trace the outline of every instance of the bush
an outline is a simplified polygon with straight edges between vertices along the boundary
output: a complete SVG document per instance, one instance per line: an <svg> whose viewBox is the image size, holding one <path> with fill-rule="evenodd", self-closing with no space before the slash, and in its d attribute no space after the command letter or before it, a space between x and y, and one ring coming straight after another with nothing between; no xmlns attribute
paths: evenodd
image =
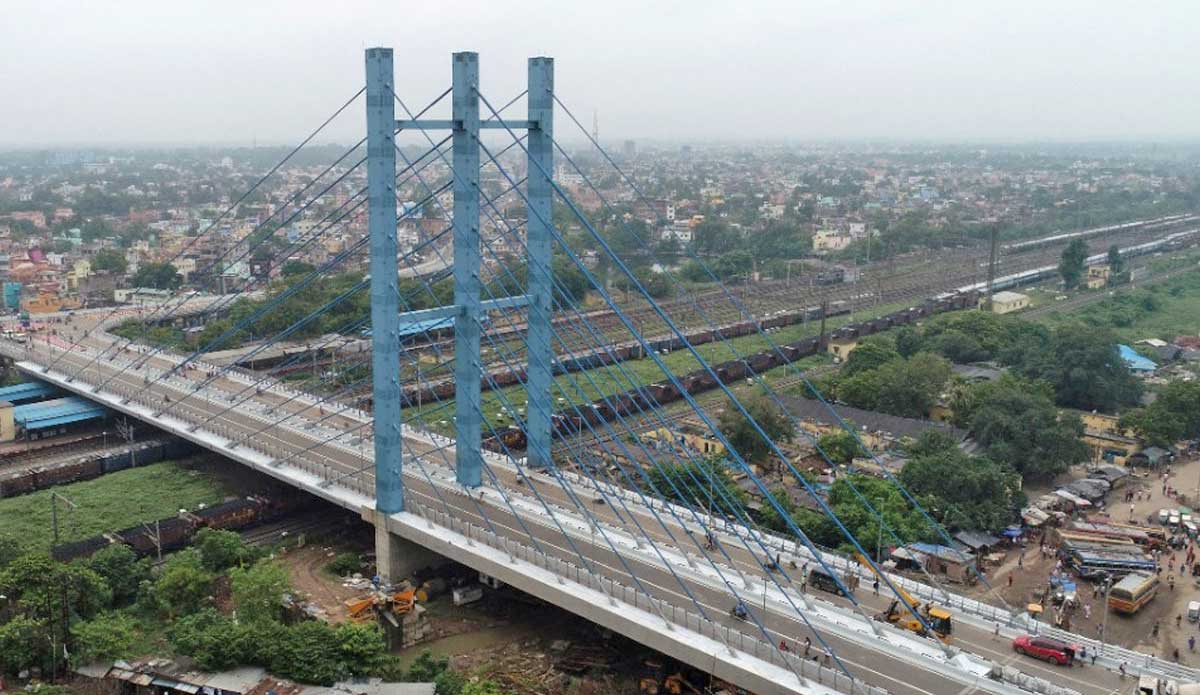
<svg viewBox="0 0 1200 695"><path fill-rule="evenodd" d="M343 577L351 575L362 570L363 564L359 555L360 554L347 552L339 554L330 562L326 566L326 570L331 573L340 577Z"/></svg>

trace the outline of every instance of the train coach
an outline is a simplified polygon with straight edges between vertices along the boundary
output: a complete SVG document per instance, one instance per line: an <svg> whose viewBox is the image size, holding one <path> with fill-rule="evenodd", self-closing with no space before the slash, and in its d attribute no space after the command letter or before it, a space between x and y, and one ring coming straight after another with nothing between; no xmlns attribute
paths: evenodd
<svg viewBox="0 0 1200 695"><path fill-rule="evenodd" d="M709 368L701 368L675 378L686 393L694 395L717 388L718 384L728 384L816 354L821 350L821 337L812 336L782 346L772 347L745 357L720 363ZM969 287L932 298L920 304L879 317L845 325L830 333L830 339L856 339L901 326L911 325L926 317L946 312L976 307L983 292L977 288ZM593 424L671 404L682 399L682 391L670 380L665 380L596 400L575 410L581 425L585 422ZM519 426L512 425L495 429L495 434L484 439L483 445L490 450L500 452L521 450L526 446L525 433ZM785 320L781 325L820 317L820 307L809 307L780 317ZM834 303L826 315L831 316L848 313L846 303ZM727 327L735 331L744 325L754 331L757 325L749 321ZM556 426L552 430L560 435L580 430ZM712 338L711 331L696 333L695 338Z"/></svg>

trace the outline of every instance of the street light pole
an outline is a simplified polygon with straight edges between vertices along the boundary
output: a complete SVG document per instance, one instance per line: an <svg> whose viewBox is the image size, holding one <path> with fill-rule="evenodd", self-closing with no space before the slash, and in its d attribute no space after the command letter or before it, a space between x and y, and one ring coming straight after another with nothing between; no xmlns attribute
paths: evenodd
<svg viewBox="0 0 1200 695"><path fill-rule="evenodd" d="M1112 586L1111 578L1105 578L1104 606L1104 615L1102 621L1100 632L1101 651L1101 655L1103 655L1106 642L1106 634L1107 620L1109 613L1109 596Z"/></svg>

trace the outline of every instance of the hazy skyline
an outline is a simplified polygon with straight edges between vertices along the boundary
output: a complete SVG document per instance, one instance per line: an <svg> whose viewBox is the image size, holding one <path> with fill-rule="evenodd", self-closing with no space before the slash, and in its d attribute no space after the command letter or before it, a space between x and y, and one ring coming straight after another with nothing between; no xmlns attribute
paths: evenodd
<svg viewBox="0 0 1200 695"><path fill-rule="evenodd" d="M450 53L460 49L480 52L482 91L497 107L523 89L527 56L555 56L557 93L589 127L593 109L599 110L602 139L717 140L806 140L883 138L951 140L1171 139L1200 137L1200 103L1195 52L1200 42L1200 7L1193 3L977 2L560 2L420 4L389 2L156 2L129 0L120 3L48 2L7 4L0 28L0 95L0 144L8 147L89 144L221 143L238 145L297 142L362 85L364 47L382 45L395 48L398 93L414 108L448 88ZM362 106L356 106L335 123L324 140L353 141L363 134ZM574 128L560 117L558 137L575 140Z"/></svg>

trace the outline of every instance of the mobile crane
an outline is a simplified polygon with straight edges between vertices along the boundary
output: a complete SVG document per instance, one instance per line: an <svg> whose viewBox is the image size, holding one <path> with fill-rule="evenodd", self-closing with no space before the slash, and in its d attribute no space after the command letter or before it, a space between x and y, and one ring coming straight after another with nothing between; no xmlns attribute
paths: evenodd
<svg viewBox="0 0 1200 695"><path fill-rule="evenodd" d="M952 614L945 608L928 603L922 604L916 600L900 585L894 583L894 587L900 598L892 600L888 608L874 617L879 620L890 623L923 636L928 636L931 628L935 637L943 643L949 644L952 630ZM862 565L870 570L878 580L883 580L875 568L863 555L855 553L855 559Z"/></svg>

